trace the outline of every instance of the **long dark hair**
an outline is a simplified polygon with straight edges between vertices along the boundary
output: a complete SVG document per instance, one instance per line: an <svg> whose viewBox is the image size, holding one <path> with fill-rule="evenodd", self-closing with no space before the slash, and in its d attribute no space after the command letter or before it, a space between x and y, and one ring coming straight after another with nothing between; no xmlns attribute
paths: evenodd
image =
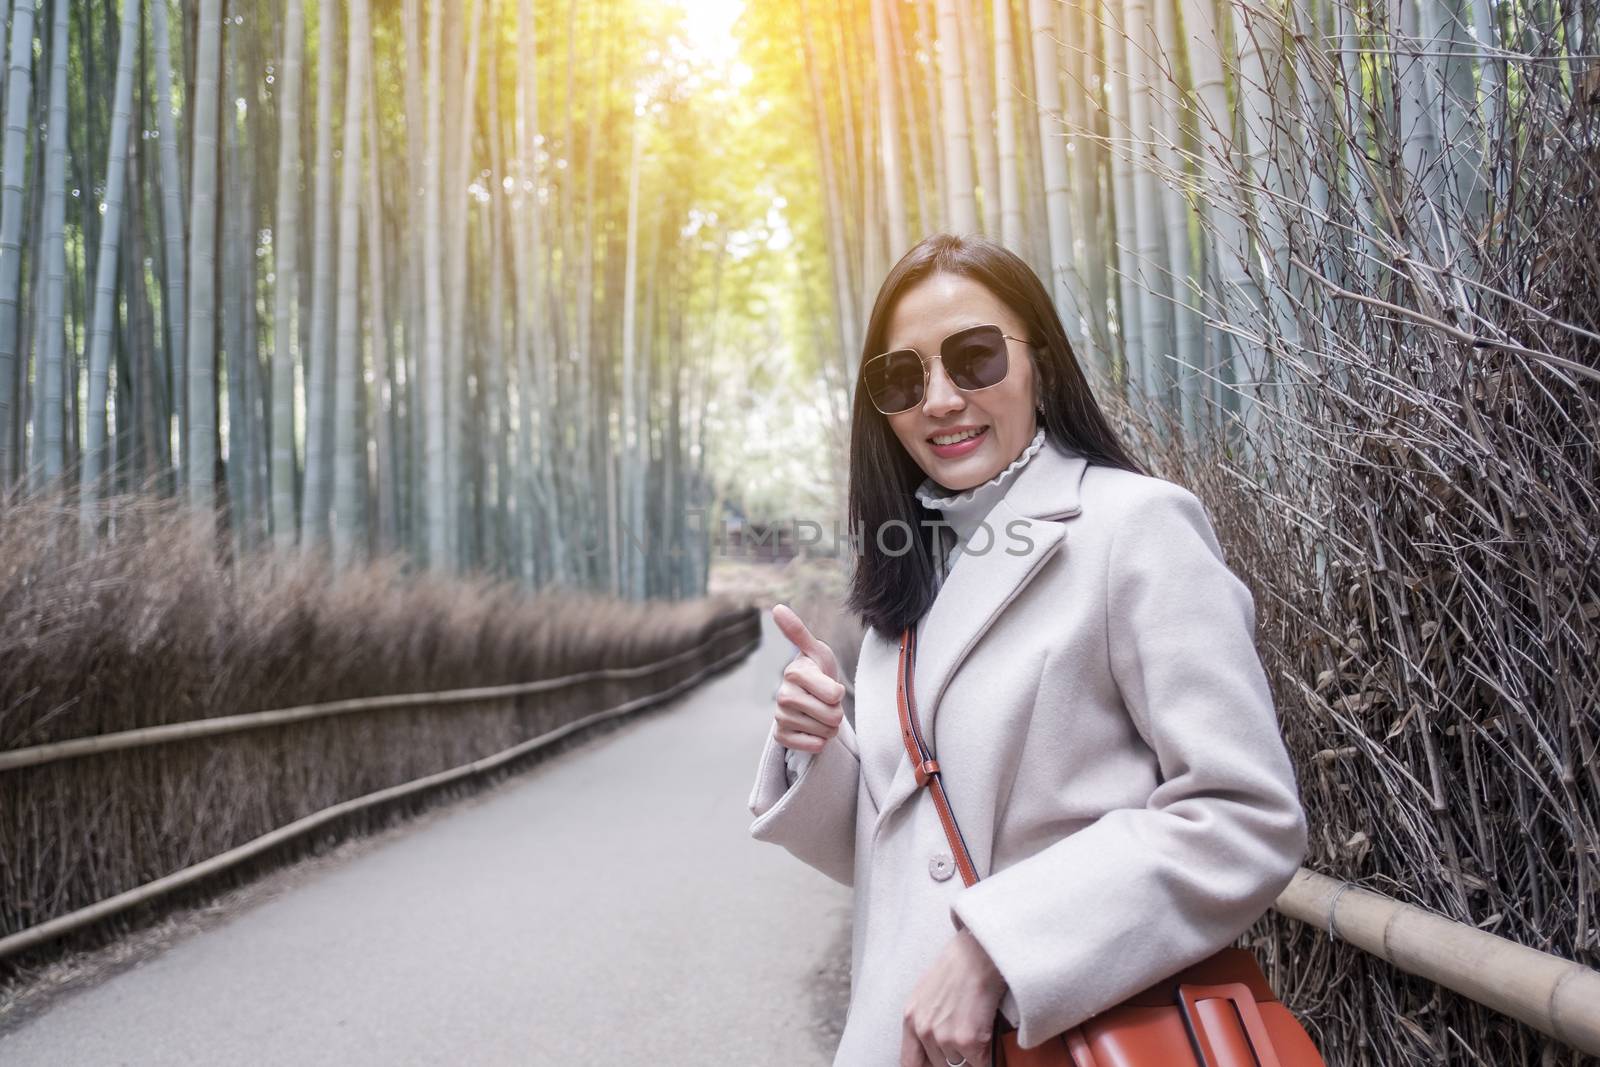
<svg viewBox="0 0 1600 1067"><path fill-rule="evenodd" d="M900 443L885 417L870 402L859 369L865 360L883 350L886 327L897 300L910 286L934 274L960 275L982 284L1018 316L1029 332L1037 394L1045 412L1040 420L1049 440L1096 463L1147 474L1121 444L1096 402L1047 291L1033 270L1013 252L984 237L940 233L927 237L910 249L891 269L879 290L868 322L854 390L849 465L848 509L855 563L846 608L891 639L924 615L936 595L934 560L936 526L923 524L935 517L914 495L925 474Z"/></svg>

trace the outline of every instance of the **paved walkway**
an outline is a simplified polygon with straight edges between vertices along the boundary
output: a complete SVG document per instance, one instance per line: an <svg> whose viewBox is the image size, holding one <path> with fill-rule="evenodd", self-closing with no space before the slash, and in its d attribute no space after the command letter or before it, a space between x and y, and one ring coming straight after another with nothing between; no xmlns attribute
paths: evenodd
<svg viewBox="0 0 1600 1067"><path fill-rule="evenodd" d="M620 1064L827 1067L842 1020L850 893L775 847L750 840L746 805L780 670L794 651L766 616L763 645L741 664L672 704L563 754L306 879L304 883L91 988L68 994L0 1039L0 1061L5 1067L120 1064L383 1064Z"/></svg>

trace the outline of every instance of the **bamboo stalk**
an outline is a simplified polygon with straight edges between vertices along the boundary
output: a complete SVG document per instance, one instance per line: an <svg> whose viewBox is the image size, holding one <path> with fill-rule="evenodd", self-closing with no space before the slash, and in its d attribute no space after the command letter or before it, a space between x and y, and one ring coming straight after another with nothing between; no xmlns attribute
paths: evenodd
<svg viewBox="0 0 1600 1067"><path fill-rule="evenodd" d="M1600 1053L1600 972L1302 867L1273 906L1279 913L1322 930L1388 962L1403 971L1431 980L1492 1010L1508 1015L1587 1053Z"/></svg>
<svg viewBox="0 0 1600 1067"><path fill-rule="evenodd" d="M689 677L656 694L651 694L593 713L479 760L348 800L317 811L210 858L96 903L0 939L0 960L58 938L137 905L148 902L231 867L351 813L361 811L435 787L485 773L593 724L669 700L727 664L748 654L761 644L759 634L755 640L701 668ZM703 651L709 640L689 652Z"/></svg>
<svg viewBox="0 0 1600 1067"><path fill-rule="evenodd" d="M358 698L147 727L0 752L0 773L84 756L256 729L356 712L494 700L564 688L590 681L635 678L650 675L699 653L726 632L749 624L746 617L717 629L704 643L651 663L623 668L604 668L525 683L444 691Z"/></svg>

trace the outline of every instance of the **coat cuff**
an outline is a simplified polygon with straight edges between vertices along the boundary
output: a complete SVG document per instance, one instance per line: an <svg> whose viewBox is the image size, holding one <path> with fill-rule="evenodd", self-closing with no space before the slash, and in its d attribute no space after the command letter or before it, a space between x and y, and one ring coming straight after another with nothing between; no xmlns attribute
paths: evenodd
<svg viewBox="0 0 1600 1067"><path fill-rule="evenodd" d="M775 739L776 724L771 725L758 767L756 782L749 799L749 809L756 818L748 831L755 840L777 843L804 862L844 885L853 886L856 818L860 768L853 730L846 719L836 734L801 767L795 780L790 784L785 763L786 748Z"/></svg>
<svg viewBox="0 0 1600 1067"><path fill-rule="evenodd" d="M1298 808L1264 817L1249 844L1218 843L1218 867L1199 885L1185 868L1194 859L1182 842L1161 842L1153 823L1173 818L1138 809L1112 811L1094 824L1037 854L960 890L950 905L953 925L970 929L1015 995L1019 1047L1034 1047L1229 944L1268 908L1292 877L1303 851L1303 824Z"/></svg>
<svg viewBox="0 0 1600 1067"><path fill-rule="evenodd" d="M999 1010L1013 1028L1020 1028L1021 1013L1016 996L1008 983L999 1005ZM950 915L954 927L957 932L968 928L952 904ZM974 931L974 936L988 954L990 949ZM997 969L999 965L990 952L991 961L996 963ZM1002 978L1006 977L1002 970Z"/></svg>

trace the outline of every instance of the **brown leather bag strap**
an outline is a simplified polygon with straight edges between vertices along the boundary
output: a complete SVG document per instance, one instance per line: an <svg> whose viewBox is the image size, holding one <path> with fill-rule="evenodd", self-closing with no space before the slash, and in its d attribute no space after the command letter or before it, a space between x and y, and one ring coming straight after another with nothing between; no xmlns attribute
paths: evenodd
<svg viewBox="0 0 1600 1067"><path fill-rule="evenodd" d="M908 626L903 633L900 646L897 686L897 704L903 740L914 771L917 787L929 786L955 861L965 884L970 886L978 880L975 869L943 788L939 766L922 738L915 708L913 687L916 635L914 626Z"/></svg>
<svg viewBox="0 0 1600 1067"><path fill-rule="evenodd" d="M917 787L929 786L954 859L965 885L972 886L979 878L946 796L939 766L923 740L916 714L913 687L916 636L915 627L906 627L901 639L897 683L897 704L903 740L915 774ZM1005 1067L1006 1055L1001 1034L1013 1031L1010 1021L997 1008L993 1035L990 1041L991 1062L998 1067Z"/></svg>

